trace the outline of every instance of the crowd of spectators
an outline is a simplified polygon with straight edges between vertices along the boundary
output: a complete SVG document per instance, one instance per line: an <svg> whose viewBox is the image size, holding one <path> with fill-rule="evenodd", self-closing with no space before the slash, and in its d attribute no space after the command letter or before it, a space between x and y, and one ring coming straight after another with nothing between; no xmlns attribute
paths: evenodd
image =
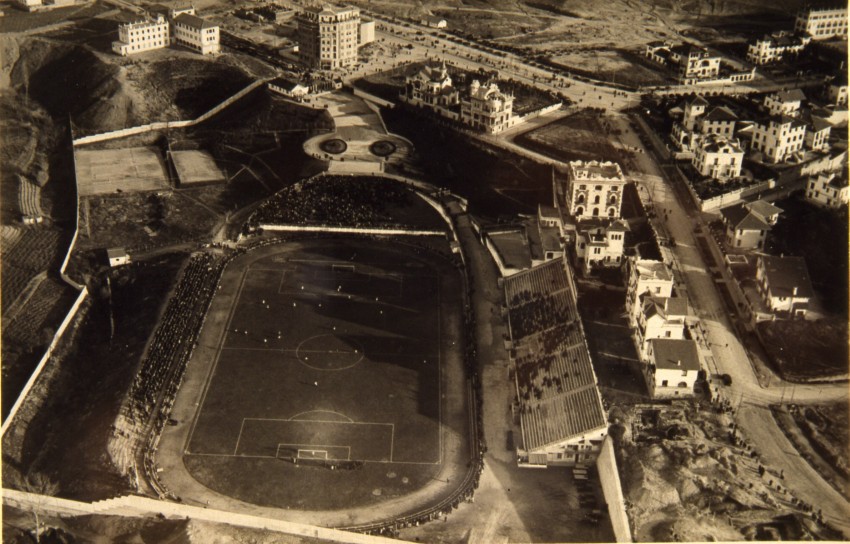
<svg viewBox="0 0 850 544"><path fill-rule="evenodd" d="M249 222L254 226L261 224L283 224L362 227L403 227L391 213L391 208L411 205L414 194L396 181L371 176L355 176L321 175L287 188L268 199L254 214Z"/></svg>
<svg viewBox="0 0 850 544"><path fill-rule="evenodd" d="M190 259L171 297L143 361L139 372L133 382L130 391L129 418L136 423L145 423L155 409L162 392L178 382L195 342L224 263L224 259L209 253L199 253Z"/></svg>

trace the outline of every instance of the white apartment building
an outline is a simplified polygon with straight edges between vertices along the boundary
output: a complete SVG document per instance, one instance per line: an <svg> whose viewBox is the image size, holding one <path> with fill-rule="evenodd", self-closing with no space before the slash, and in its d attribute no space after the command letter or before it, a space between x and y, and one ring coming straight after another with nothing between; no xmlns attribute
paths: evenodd
<svg viewBox="0 0 850 544"><path fill-rule="evenodd" d="M626 261L625 272L627 279L626 308L631 326L636 326L642 304L641 297L645 295L656 297L671 297L674 283L672 272L664 262L653 260L631 257Z"/></svg>
<svg viewBox="0 0 850 544"><path fill-rule="evenodd" d="M744 152L737 140L714 134L709 134L700 140L696 147L692 163L695 169L703 176L712 178L719 181L727 181L734 178L740 177Z"/></svg>
<svg viewBox="0 0 850 544"><path fill-rule="evenodd" d="M646 361L648 356L649 341L657 338L684 339L688 309L687 299L679 297L664 297L642 296L641 301L641 310L638 316L638 321L635 330L635 339L639 349L641 360Z"/></svg>
<svg viewBox="0 0 850 544"><path fill-rule="evenodd" d="M119 40L112 43L112 50L117 54L124 56L166 47L170 44L169 23L164 16L158 15L144 20L119 25Z"/></svg>
<svg viewBox="0 0 850 544"><path fill-rule="evenodd" d="M621 220L610 221L597 219L581 222L576 227L576 243L575 248L576 256L581 263L582 270L585 275L589 274L594 268L609 267L619 267L622 263L624 248L625 234L628 230L626 223Z"/></svg>
<svg viewBox="0 0 850 544"><path fill-rule="evenodd" d="M500 91L496 84L482 85L478 80L474 80L470 86L468 98L461 99L461 121L472 128L491 134L499 133L513 126L516 121L513 111L514 97Z"/></svg>
<svg viewBox="0 0 850 544"><path fill-rule="evenodd" d="M309 67L330 70L346 67L356 64L360 35L360 9L352 7L341 7L326 5L322 7L308 7L296 16L297 28L297 40L299 47L299 55L302 62Z"/></svg>
<svg viewBox="0 0 850 544"><path fill-rule="evenodd" d="M830 83L827 89L827 96L831 104L838 106L848 104L848 89L846 73L837 80Z"/></svg>
<svg viewBox="0 0 850 544"><path fill-rule="evenodd" d="M807 182L806 189L806 199L814 204L825 207L836 209L848 204L850 201L850 187L847 176L832 172L834 173L823 173L810 177Z"/></svg>
<svg viewBox="0 0 850 544"><path fill-rule="evenodd" d="M799 120L785 116L754 122L751 147L755 151L761 152L766 160L775 163L784 161L803 148L805 142L806 124Z"/></svg>
<svg viewBox="0 0 850 544"><path fill-rule="evenodd" d="M578 220L600 217L615 218L620 218L624 186L627 182L618 163L603 161L571 161L568 166L568 180L567 197L570 214Z"/></svg>
<svg viewBox="0 0 850 544"><path fill-rule="evenodd" d="M219 36L219 26L200 17L188 13L184 13L176 16L172 22L173 38L173 42L177 44L193 50L203 55L212 54L218 54L220 51Z"/></svg>
<svg viewBox="0 0 850 544"><path fill-rule="evenodd" d="M650 395L654 398L669 398L693 396L694 392L694 386L701 368L699 353L696 342L692 340L662 338L649 340L648 353L650 363L647 367L645 375Z"/></svg>
<svg viewBox="0 0 850 544"><path fill-rule="evenodd" d="M809 35L816 40L821 40L841 36L847 36L848 20L848 13L846 8L837 8L833 9L811 9L802 11L797 15L795 23L795 31L802 34L804 33Z"/></svg>
<svg viewBox="0 0 850 544"><path fill-rule="evenodd" d="M827 120L815 115L807 114L805 118L808 124L805 139L805 147L813 151L828 151L830 147L829 140L832 126Z"/></svg>
<svg viewBox="0 0 850 544"><path fill-rule="evenodd" d="M805 317L809 309L809 303L814 294L804 257L794 256L781 256L759 255L756 266L756 280L757 288L765 303L771 311L785 313L792 317Z"/></svg>
<svg viewBox="0 0 850 544"><path fill-rule="evenodd" d="M801 108L802 102L806 100L806 96L801 89L793 89L786 91L781 91L765 96L764 105L771 116L780 116L784 115L795 116Z"/></svg>
<svg viewBox="0 0 850 544"><path fill-rule="evenodd" d="M748 61L760 66L777 62L785 58L799 55L811 41L811 37L806 35L799 36L783 31L779 31L767 35L748 46L747 59Z"/></svg>

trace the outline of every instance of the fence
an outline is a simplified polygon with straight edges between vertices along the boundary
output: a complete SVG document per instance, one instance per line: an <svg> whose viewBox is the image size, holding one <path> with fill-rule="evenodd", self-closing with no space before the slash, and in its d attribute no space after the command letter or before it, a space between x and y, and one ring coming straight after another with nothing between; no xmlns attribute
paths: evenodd
<svg viewBox="0 0 850 544"><path fill-rule="evenodd" d="M551 112L559 110L563 105L560 101L558 103L535 110L528 113L524 115L518 117L517 121L520 123L525 122L530 120L547 114Z"/></svg>
<svg viewBox="0 0 850 544"><path fill-rule="evenodd" d="M246 95L258 87L266 83L269 79L262 79L253 82L245 88L225 100L205 113L193 120L185 120L156 122L144 125L117 130L88 136L84 136L73 140L73 146L77 146L87 144L111 140L133 135L141 134L154 131L189 127L207 120Z"/></svg>
<svg viewBox="0 0 850 544"><path fill-rule="evenodd" d="M621 486L616 460L613 441L609 435L604 440L600 453L597 459L597 468L605 500L608 505L608 511L615 537L616 542L633 542Z"/></svg>

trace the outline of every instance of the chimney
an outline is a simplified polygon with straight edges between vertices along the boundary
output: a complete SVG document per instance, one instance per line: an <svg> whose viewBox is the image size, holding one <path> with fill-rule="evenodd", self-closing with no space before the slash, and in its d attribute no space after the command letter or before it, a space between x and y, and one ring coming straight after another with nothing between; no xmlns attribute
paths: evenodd
<svg viewBox="0 0 850 544"><path fill-rule="evenodd" d="M677 360L676 363L677 366L680 367L682 366L682 362L681 360Z"/></svg>
<svg viewBox="0 0 850 544"><path fill-rule="evenodd" d="M796 296L798 292L798 287L794 286L796 287L793 287L792 294L794 296Z"/></svg>

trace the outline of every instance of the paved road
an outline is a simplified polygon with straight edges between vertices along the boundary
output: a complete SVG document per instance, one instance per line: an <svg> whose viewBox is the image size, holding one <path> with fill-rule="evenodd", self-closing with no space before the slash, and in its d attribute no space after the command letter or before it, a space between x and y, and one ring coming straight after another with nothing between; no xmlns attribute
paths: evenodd
<svg viewBox="0 0 850 544"><path fill-rule="evenodd" d="M791 399L800 404L848 399L847 384L797 385L785 382L777 376L773 377L770 389L761 386L747 351L741 343L711 273L696 244L694 229L699 226L703 233L707 230L699 215L681 203L667 178L648 152L636 156L641 172L636 178L638 183L650 196L657 214L655 220L658 229L675 236L676 246L671 252L678 290L686 296L700 319L705 334L701 338L701 352L709 363L708 372L731 375L732 386L719 389L720 395L730 400L738 409L736 420L742 432L763 456L767 465L777 470L783 469L786 476L784 484L803 500L823 509L824 517L850 537L850 503L820 477L787 440L767 407ZM622 133L621 140L626 145L643 147L625 119L620 119L619 124Z"/></svg>

